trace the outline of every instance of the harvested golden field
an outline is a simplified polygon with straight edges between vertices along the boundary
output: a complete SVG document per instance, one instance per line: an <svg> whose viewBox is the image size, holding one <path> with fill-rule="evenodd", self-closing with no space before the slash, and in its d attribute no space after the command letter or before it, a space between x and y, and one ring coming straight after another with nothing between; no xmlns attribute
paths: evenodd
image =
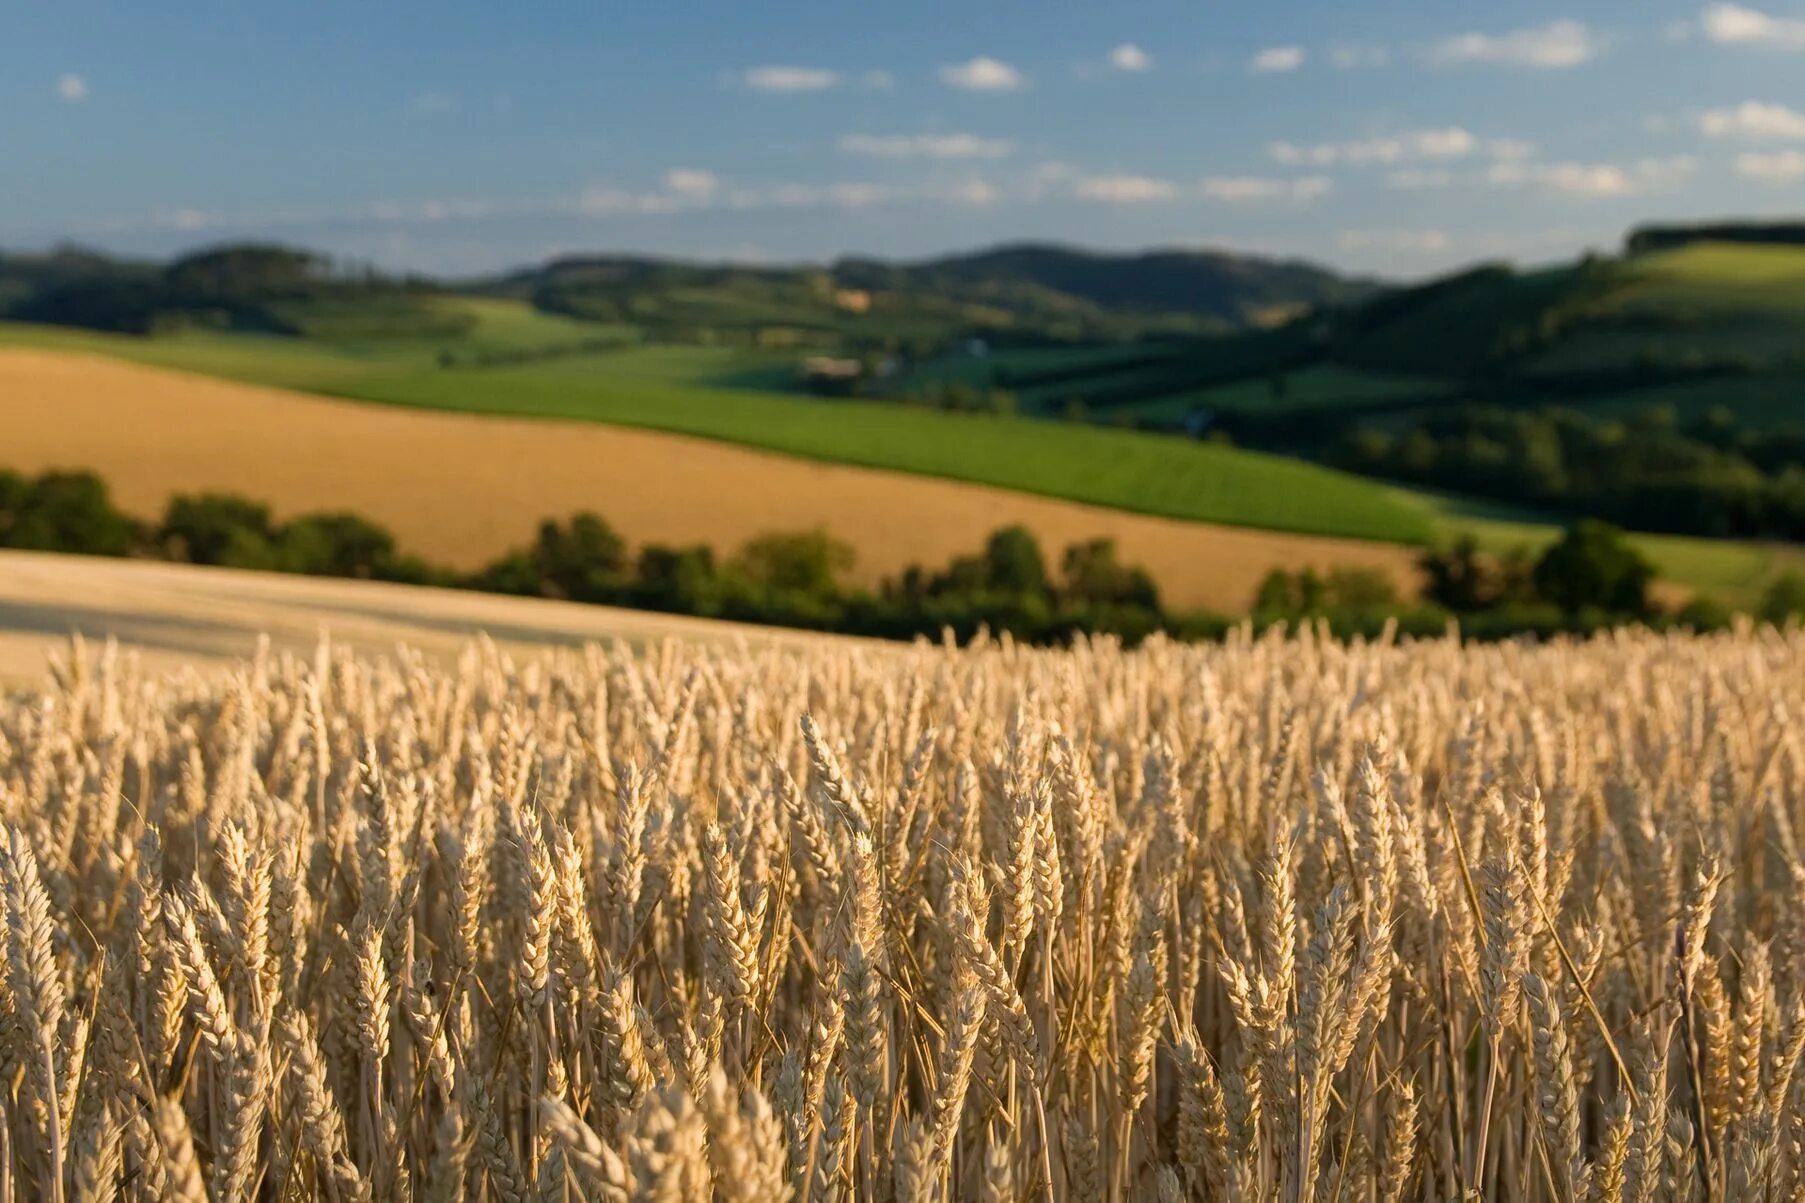
<svg viewBox="0 0 1805 1203"><path fill-rule="evenodd" d="M34 681L45 669L47 640L80 635L98 643L111 638L148 670L167 673L187 669L220 671L253 655L264 642L275 652L310 653L327 630L335 647L381 654L404 644L433 662L450 665L472 639L483 636L508 653L524 653L617 639L639 647L670 639L754 646L814 643L824 637L803 632L593 605L370 582L307 577L154 562L0 550L0 684Z"/></svg>
<svg viewBox="0 0 1805 1203"><path fill-rule="evenodd" d="M280 516L316 509L353 510L390 528L408 550L461 569L472 569L527 541L539 520L591 508L636 543L708 544L729 552L757 534L825 528L857 550L856 576L870 584L913 563L936 567L976 549L993 529L1018 522L1031 528L1052 555L1077 540L1113 536L1128 559L1148 567L1172 605L1245 612L1262 577L1272 568L1374 566L1411 585L1414 552L1401 546L1206 525L1140 515L952 481L812 462L692 438L584 423L467 415L338 401L80 354L0 348L0 420L8 431L0 466L23 470L78 466L96 471L111 484L121 505L141 516L155 516L175 491L226 490L271 503Z"/></svg>
<svg viewBox="0 0 1805 1203"><path fill-rule="evenodd" d="M1070 651L851 644L583 650L518 661L475 647L449 672L416 657L269 654L223 678L150 678L77 647L42 688L0 699L0 892L5 948L0 1188L4 1198L782 1200L1724 1200L1798 1197L1805 1171L1805 881L1796 840L1805 816L1805 634L1764 632L1699 639L1634 633L1550 646L1236 641L1212 647L1082 645Z"/></svg>

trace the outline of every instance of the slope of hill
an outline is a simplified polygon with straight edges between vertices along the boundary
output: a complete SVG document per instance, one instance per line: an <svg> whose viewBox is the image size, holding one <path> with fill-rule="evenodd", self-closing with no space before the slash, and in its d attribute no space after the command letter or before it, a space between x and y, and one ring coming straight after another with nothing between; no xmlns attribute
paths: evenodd
<svg viewBox="0 0 1805 1203"><path fill-rule="evenodd" d="M0 685L40 680L54 641L78 635L90 640L115 639L152 671L184 672L217 668L255 656L264 639L273 652L309 658L327 633L332 644L372 655L389 655L404 644L443 664L454 660L473 638L486 637L507 651L620 640L630 645L651 645L670 638L705 644L794 645L849 638L610 607L374 582L327 579L188 565L0 550Z"/></svg>
<svg viewBox="0 0 1805 1203"><path fill-rule="evenodd" d="M14 313L35 299L61 290L106 285L117 288L133 287L156 278L161 269L152 263L115 257L73 246L63 246L43 253L13 254L0 252L0 315Z"/></svg>
<svg viewBox="0 0 1805 1203"><path fill-rule="evenodd" d="M1315 266L1219 252L1102 253L1024 244L910 264L851 258L833 264L774 267L695 263L640 256L574 255L491 279L458 283L380 274L297 248L257 243L205 248L162 265L119 259L78 249L0 258L0 317L133 333L197 327L302 337L455 338L467 328L440 300L454 294L497 296L529 301L538 309L588 321L631 324L650 337L688 341L935 348L974 334L1030 340L1135 337L1147 334L1225 330L1368 294L1373 287Z"/></svg>
<svg viewBox="0 0 1805 1203"><path fill-rule="evenodd" d="M926 347L968 334L1034 339L1114 338L1233 329L1368 295L1375 287L1312 265L1213 251L1171 251L1113 254L1046 245L1020 244L913 263L848 257L825 266L773 267L696 264L634 256L569 257L480 285L486 291L532 300L540 308L608 321L633 321L662 334L783 332L793 339L836 338L906 347Z"/></svg>
<svg viewBox="0 0 1805 1203"><path fill-rule="evenodd" d="M1672 405L1682 422L1721 404L1741 423L1805 422L1805 246L1780 236L1760 243L1746 232L1736 241L1645 236L1641 252L1525 271L1493 263L1309 315L1281 329L1149 346L1134 361L1097 361L998 382L1020 388L1032 406L1048 395L1082 403L1093 418L1175 425L1200 410L1240 438L1283 447L1303 434L1319 439L1351 419L1430 413L1450 403L1478 402L1519 407L1555 404L1617 416L1650 405Z"/></svg>
<svg viewBox="0 0 1805 1203"><path fill-rule="evenodd" d="M1022 243L910 264L890 264L868 260L843 260L832 267L835 279L851 286L960 294L996 301L1039 290L1051 297L1067 297L1117 313L1142 315L1187 314L1228 327L1256 322L1277 311L1345 303L1370 294L1377 288L1372 282L1349 279L1312 264L1206 250L1166 250L1124 254L1111 254L1049 244Z"/></svg>
<svg viewBox="0 0 1805 1203"><path fill-rule="evenodd" d="M1547 516L1593 514L1647 530L1794 538L1804 529L1805 251L1791 229L1708 228L1638 232L1628 254L1526 271L1485 264L1416 286L1382 291L1307 266L1199 252L1115 256L1028 244L904 265L852 259L818 269L708 266L637 257L577 257L452 293L433 283L347 272L285 247L225 247L156 267L72 254L0 261L1 309L152 332L125 339L48 326L0 328L0 339L99 352L254 382L426 408L589 420L720 439L804 458L951 478L1160 516L1383 541L1421 542L1442 528L1434 508L1297 460L1319 459L1396 480L1482 494ZM825 352L853 365L858 402L802 397L804 357ZM1215 434L1276 459L1161 436ZM1257 318L1302 307L1304 316L1258 329ZM1677 423L1639 418L1650 405L1669 407ZM1615 455L1629 417L1637 455ZM1017 422L1012 412L1081 422Z"/></svg>
<svg viewBox="0 0 1805 1203"><path fill-rule="evenodd" d="M526 542L539 520L589 508L603 515L635 544L709 544L725 554L757 535L824 528L856 549L855 576L865 583L972 552L999 526L1023 523L1054 556L1072 542L1113 537L1127 560L1149 567L1173 604L1237 612L1247 609L1261 577L1273 567L1374 567L1407 585L1414 553L1409 546L1178 520L940 478L935 466L1067 466L1070 484L1078 484L1080 460L1139 509L1163 502L1195 519L1217 515L1227 522L1287 515L1323 526L1389 523L1398 538L1429 536L1431 516L1380 486L1305 465L1161 439L1024 422L1007 423L883 408L881 413L922 423L885 428L924 466L918 475L807 461L707 440L602 425L359 404L190 375L91 355L0 347L0 427L10 431L0 468L91 468L111 484L122 505L143 517L157 514L175 491L217 490L269 501L280 515L318 509L349 510L381 523L409 550L459 569L473 569ZM672 406L698 419L744 406L744 436L827 438L839 427L804 423L836 414L826 403L684 389L647 378L646 394L630 389L619 404L645 404L649 418ZM870 441L851 448L877 461L886 447L883 434L851 422L845 428ZM968 460L931 461L931 450L976 443ZM1051 436L1051 452L1036 451L1035 435Z"/></svg>
<svg viewBox="0 0 1805 1203"><path fill-rule="evenodd" d="M659 347L619 353L639 374L609 377L622 392L562 412L569 418L617 412L646 427L691 418L705 440L583 422L528 420L498 411L493 398L520 396L504 383L521 368L471 373L488 384L454 400L465 413L357 404L122 362L116 349L139 350L147 343L52 331L55 350L3 346L27 328L0 326L0 420L10 432L5 468L87 467L107 478L129 510L152 516L173 492L215 489L272 502L279 516L316 509L350 509L393 529L405 548L465 569L523 542L538 520L588 507L601 513L635 543L708 544L725 551L758 534L823 527L857 549L856 578L865 583L971 551L998 526L1023 523L1051 553L1081 539L1113 537L1127 560L1148 567L1173 605L1241 613L1272 568L1374 568L1407 585L1414 577L1415 543L1472 531L1492 550L1546 544L1558 527L1534 513L1468 505L1279 459L1181 441L1037 422L966 418L873 405L903 421L921 467L895 472L776 456L719 441L769 447L807 416L815 440L839 429L840 405L679 384L698 364ZM1795 551L1735 541L1638 535L1637 545L1682 594L1698 588L1738 605L1752 603L1778 572L1803 565ZM1048 464L1035 492L933 478L967 464L992 476ZM1389 529L1391 536L1352 538L1264 529L1274 516L1301 516L1330 531ZM336 380L363 388L395 388L437 376L401 373ZM237 349L202 369L222 376L267 366ZM1075 482L1112 486L1121 504L1074 504ZM530 373L550 415L565 392L541 367ZM864 448L876 462L897 465L881 431ZM1127 512L1154 504L1183 508L1182 519ZM970 460L932 457L977 441ZM1043 459L1034 437L1048 437L1059 453ZM165 355L180 341L151 341ZM292 361L277 374L307 374Z"/></svg>
<svg viewBox="0 0 1805 1203"><path fill-rule="evenodd" d="M1672 225L1645 225L1632 230L1626 240L1626 248L1633 253L1674 248L1700 242L1731 243L1748 243L1762 245L1805 245L1805 223L1746 220Z"/></svg>

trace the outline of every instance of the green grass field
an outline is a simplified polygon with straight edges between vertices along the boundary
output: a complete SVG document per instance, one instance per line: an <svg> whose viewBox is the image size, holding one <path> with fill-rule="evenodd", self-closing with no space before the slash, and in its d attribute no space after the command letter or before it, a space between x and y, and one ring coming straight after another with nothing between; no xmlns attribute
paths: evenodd
<svg viewBox="0 0 1805 1203"><path fill-rule="evenodd" d="M1677 249L1636 256L1611 266L1604 304L1612 311L1693 318L1734 317L1768 314L1805 322L1805 247L1719 243L1700 243Z"/></svg>
<svg viewBox="0 0 1805 1203"><path fill-rule="evenodd" d="M199 334L143 339L0 325L0 341L122 356L149 363L361 400L454 411L587 420L704 437L819 460L951 478L1161 516L1262 528L1410 543L1427 542L1434 530L1426 515L1372 482L1302 462L1152 435L1044 421L952 414L882 403L819 400L746 386L769 382L785 358L717 348L655 345L496 367L435 367L433 347L409 347L381 357L291 340Z"/></svg>
<svg viewBox="0 0 1805 1203"><path fill-rule="evenodd" d="M247 382L312 391L331 391L336 384L382 374L435 369L441 352L464 356L573 347L601 341L629 344L638 338L632 327L604 325L543 313L518 302L467 297L431 297L429 306L467 323L467 330L457 336L382 338L355 324L336 324L340 337L301 339L283 336L194 330L152 337L113 335L73 328L0 323L0 344L102 353L152 365L199 372Z"/></svg>
<svg viewBox="0 0 1805 1203"><path fill-rule="evenodd" d="M1546 308L1560 299L1573 284L1574 269L1556 268L1507 276L1477 276L1435 302L1401 312L1373 327L1361 329L1335 347L1335 357L1345 364L1377 371L1453 378L1465 376L1495 352L1500 335L1517 324L1533 322Z"/></svg>
<svg viewBox="0 0 1805 1203"><path fill-rule="evenodd" d="M1647 254L1595 267L1585 276L1584 285L1562 305L1560 336L1552 346L1530 358L1522 367L1532 377L1624 367L1643 360L1735 361L1751 368L1784 369L1805 366L1805 247L1702 244Z"/></svg>
<svg viewBox="0 0 1805 1203"><path fill-rule="evenodd" d="M1145 345L1130 343L1117 345L1088 345L994 349L984 356L958 353L916 364L900 379L903 388L922 388L939 384L962 383L975 387L1006 387L1027 399L1043 389L1057 386L1020 385L1018 379L1065 371L1101 370L1143 362L1150 353Z"/></svg>
<svg viewBox="0 0 1805 1203"><path fill-rule="evenodd" d="M1279 413L1301 409L1313 410L1340 405L1352 410L1380 403L1411 401L1430 402L1449 393L1450 384L1440 379L1351 369L1330 365L1316 365L1280 374L1276 388L1271 376L1244 379L1220 386L1116 407L1109 414L1127 414L1139 419L1177 422L1199 407L1219 413Z"/></svg>
<svg viewBox="0 0 1805 1203"><path fill-rule="evenodd" d="M1777 544L1638 533L1628 536L1665 580L1711 595L1729 605L1749 607L1759 602L1766 587L1782 572L1805 572L1805 547ZM1419 508L1433 524L1436 542L1448 542L1463 535L1473 535L1488 554L1501 554L1520 547L1536 553L1558 537L1561 528L1547 516L1500 503L1454 497L1396 486L1392 491L1401 502Z"/></svg>
<svg viewBox="0 0 1805 1203"><path fill-rule="evenodd" d="M1162 436L1069 423L953 414L883 403L821 400L779 392L793 371L793 354L654 344L491 367L439 368L436 356L446 346L521 349L568 344L577 330L593 339L602 327L533 312L517 302L472 300L472 331L457 343L331 344L271 337L199 333L136 339L55 328L0 324L0 343L104 354L167 367L352 399L449 411L587 420L710 438L805 458L958 479L1144 513L1240 526L1420 544L1474 531L1489 549L1545 545L1559 530L1546 516L1407 490L1290 459ZM1635 539L1669 580L1745 604L1783 567L1805 567L1805 552L1754 544L1640 535ZM1302 399L1424 386L1420 380L1322 368L1294 373L1286 394ZM1249 405L1268 384L1242 384Z"/></svg>

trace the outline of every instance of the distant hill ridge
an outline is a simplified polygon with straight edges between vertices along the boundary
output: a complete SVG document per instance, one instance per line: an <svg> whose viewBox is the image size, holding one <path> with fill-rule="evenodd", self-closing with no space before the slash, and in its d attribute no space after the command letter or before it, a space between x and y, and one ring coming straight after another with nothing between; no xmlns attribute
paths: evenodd
<svg viewBox="0 0 1805 1203"><path fill-rule="evenodd" d="M305 250L260 244L213 246L162 264L71 248L30 255L0 255L0 317L136 332L152 329L170 315L206 314L207 320L274 333L306 333L274 301L391 297L434 292L516 296L551 311L597 320L693 326L796 322L814 324L853 303L835 289L884 294L889 315L912 328L1007 326L1068 336L1231 330L1367 297L1381 286L1315 264L1214 250L1173 249L1118 253L1041 243L1018 243L906 262L851 255L826 264L752 265L633 254L577 254L497 275L461 281L391 276L341 265Z"/></svg>
<svg viewBox="0 0 1805 1203"><path fill-rule="evenodd" d="M1342 303L1370 294L1379 287L1375 281L1345 277L1319 265L1209 249L1158 249L1132 253L1101 252L1048 243L1018 243L910 263L892 264L870 259L841 259L831 268L839 280L883 286L896 279L925 289L1016 284L1036 286L1108 308L1127 311L1193 313L1232 322L1244 319L1250 310L1276 305Z"/></svg>
<svg viewBox="0 0 1805 1203"><path fill-rule="evenodd" d="M1190 328L1234 329L1319 306L1344 304L1372 294L1381 287L1376 281L1342 275L1321 265L1214 250L1179 249L1116 253L1045 243L1016 243L917 260L848 256L823 264L773 265L694 262L642 255L577 254L502 276L477 287L530 297L549 308L592 317L594 307L612 305L609 316L625 316L634 293L686 287L737 288L749 302L761 293L772 302L794 301L819 285L887 294L929 307L968 306L988 308L1030 323L1080 322L1106 326L1112 317L1181 319Z"/></svg>
<svg viewBox="0 0 1805 1203"><path fill-rule="evenodd" d="M1698 224L1662 224L1642 226L1632 230L1626 239L1626 250L1632 254L1678 248L1701 242L1716 242L1783 245L1805 245L1805 219L1793 221L1732 221Z"/></svg>

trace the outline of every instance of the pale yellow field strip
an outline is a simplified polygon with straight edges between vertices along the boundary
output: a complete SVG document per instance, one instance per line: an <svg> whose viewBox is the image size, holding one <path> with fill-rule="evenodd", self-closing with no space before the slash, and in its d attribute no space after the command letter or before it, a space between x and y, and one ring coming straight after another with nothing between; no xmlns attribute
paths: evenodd
<svg viewBox="0 0 1805 1203"><path fill-rule="evenodd" d="M510 651L618 639L641 645L669 638L716 643L743 641L752 646L819 640L821 635L604 607L370 582L333 580L149 562L0 550L0 682L15 685L41 678L49 649L76 633L94 641L114 637L155 671L208 670L252 656L265 633L276 650L310 655L325 631L335 644L381 654L404 644L441 660L453 657L472 639L483 634Z"/></svg>

